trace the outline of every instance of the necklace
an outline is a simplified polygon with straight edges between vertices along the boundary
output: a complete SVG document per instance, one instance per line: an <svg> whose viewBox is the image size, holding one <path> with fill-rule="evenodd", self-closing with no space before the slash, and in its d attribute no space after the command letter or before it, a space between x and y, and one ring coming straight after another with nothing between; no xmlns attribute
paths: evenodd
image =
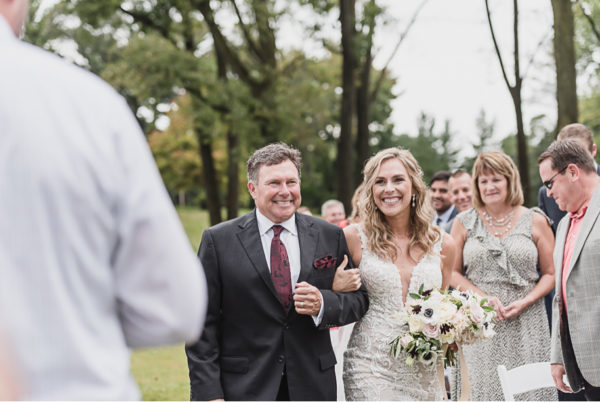
<svg viewBox="0 0 600 402"><path fill-rule="evenodd" d="M487 222L490 227L491 228L495 227L499 228L503 228L493 232L493 235L497 237L502 237L511 230L512 226L512 219L514 212L514 207L509 213L502 217L496 218L492 216L484 209L483 211L483 215Z"/></svg>

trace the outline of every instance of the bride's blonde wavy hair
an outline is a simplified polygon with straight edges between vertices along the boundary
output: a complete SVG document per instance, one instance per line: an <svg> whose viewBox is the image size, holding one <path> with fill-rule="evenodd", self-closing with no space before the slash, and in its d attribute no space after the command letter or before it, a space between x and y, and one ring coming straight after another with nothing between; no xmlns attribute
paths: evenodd
<svg viewBox="0 0 600 402"><path fill-rule="evenodd" d="M398 159L404 166L412 183L412 193L416 196L414 208L411 200L410 207L409 232L409 255L412 259L411 251L417 246L423 249L426 254L431 254L435 243L441 238L441 232L439 228L431 223L433 218L433 209L427 197L427 188L423 180L423 172L413 155L407 150L399 148L389 148L380 151L369 159L365 165L364 172L362 199L360 203L362 223L367 240L367 248L381 258L395 261L398 255L398 249L393 241L394 235L382 212L376 206L373 194L373 186L383 161L394 158Z"/></svg>

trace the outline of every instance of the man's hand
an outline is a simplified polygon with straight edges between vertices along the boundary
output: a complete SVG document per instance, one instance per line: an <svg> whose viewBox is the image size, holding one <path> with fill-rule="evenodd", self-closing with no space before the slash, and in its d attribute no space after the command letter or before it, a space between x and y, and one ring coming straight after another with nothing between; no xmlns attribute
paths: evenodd
<svg viewBox="0 0 600 402"><path fill-rule="evenodd" d="M317 316L321 308L321 295L319 290L306 282L301 282L296 285L293 297L295 308L298 314Z"/></svg>
<svg viewBox="0 0 600 402"><path fill-rule="evenodd" d="M358 269L352 269L344 270L348 263L348 258L345 254L342 262L336 269L336 270L333 282L332 289L335 292L352 292L357 290L360 288L361 284L360 274Z"/></svg>
<svg viewBox="0 0 600 402"><path fill-rule="evenodd" d="M564 383L563 378L565 374L565 370L563 365L559 364L551 364L551 372L556 388L563 392L568 393L573 393L573 390L569 386Z"/></svg>

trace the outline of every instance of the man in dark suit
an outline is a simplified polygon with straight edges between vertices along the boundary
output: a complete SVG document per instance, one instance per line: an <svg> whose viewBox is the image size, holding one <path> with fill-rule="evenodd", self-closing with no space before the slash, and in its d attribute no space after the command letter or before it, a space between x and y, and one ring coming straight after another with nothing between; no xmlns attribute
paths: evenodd
<svg viewBox="0 0 600 402"><path fill-rule="evenodd" d="M348 250L342 229L317 218L295 213L301 202L300 187L300 152L280 142L258 149L248 160L248 188L257 208L248 214L212 227L204 232L199 251L199 256L206 273L209 290L209 304L204 331L197 343L186 347L190 376L192 400L228 399L235 400L336 400L335 358L328 329L356 321L366 312L368 305L366 290L362 288L355 292L338 293L331 290L337 265L343 268Z"/></svg>
<svg viewBox="0 0 600 402"><path fill-rule="evenodd" d="M450 233L453 221L458 213L458 211L451 201L451 195L449 189L449 180L451 176L450 172L446 171L438 171L433 176L430 182L430 190L431 200L434 211L433 225L434 224L440 227L448 233Z"/></svg>

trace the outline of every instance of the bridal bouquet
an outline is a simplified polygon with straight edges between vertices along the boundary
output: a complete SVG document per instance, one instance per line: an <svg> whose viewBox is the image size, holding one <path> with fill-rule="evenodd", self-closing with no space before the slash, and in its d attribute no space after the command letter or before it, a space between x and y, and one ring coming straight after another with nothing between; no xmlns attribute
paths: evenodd
<svg viewBox="0 0 600 402"><path fill-rule="evenodd" d="M493 308L487 303L487 299L481 297L469 291L447 290L442 292L436 289L426 290L422 284L418 293L410 293L404 309L393 317L405 330L391 342L391 353L396 359L402 351L406 357L406 365L413 365L416 361L426 365L433 365L439 357L443 357L444 367L456 365L456 356L453 350L447 346L454 343L463 344L470 344L493 337L495 333L493 329L496 314Z"/></svg>

